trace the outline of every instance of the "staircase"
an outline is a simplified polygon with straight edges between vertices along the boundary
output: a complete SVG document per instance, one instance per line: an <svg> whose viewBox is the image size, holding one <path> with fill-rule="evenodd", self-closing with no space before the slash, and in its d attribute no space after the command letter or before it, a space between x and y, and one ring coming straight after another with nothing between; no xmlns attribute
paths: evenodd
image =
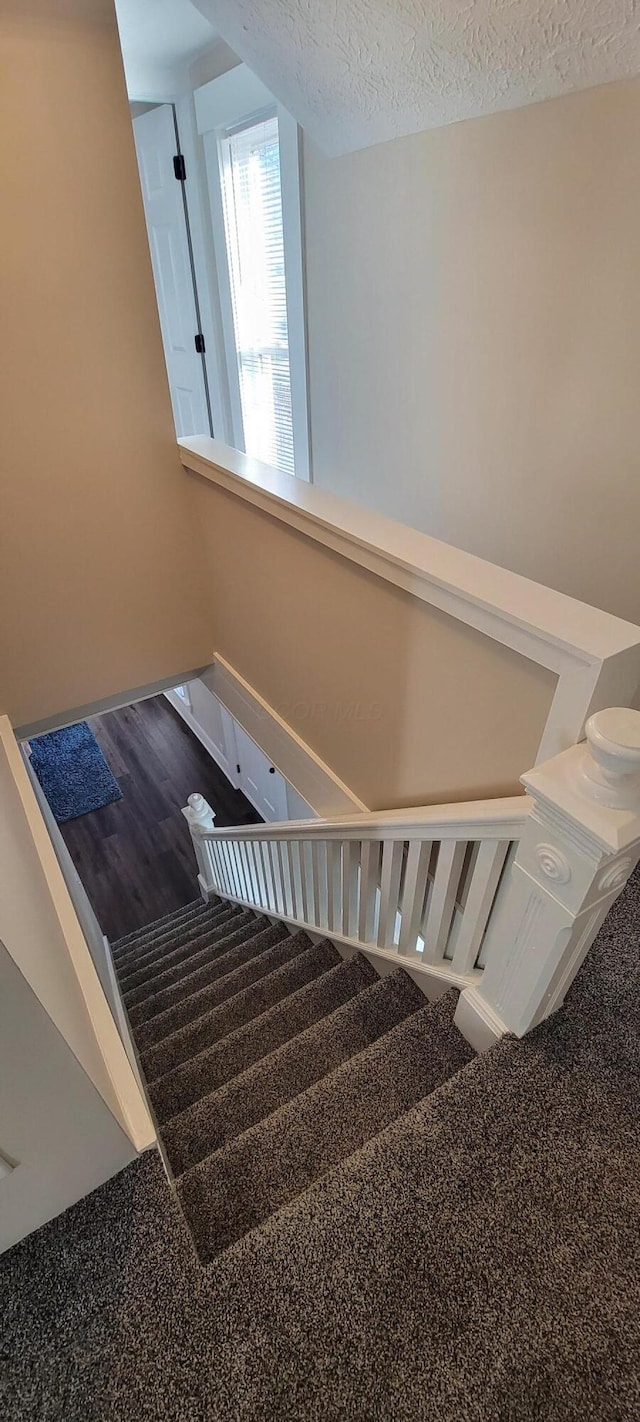
<svg viewBox="0 0 640 1422"><path fill-rule="evenodd" d="M381 978L361 953L344 959L327 939L313 943L310 937L217 897L208 903L199 901L115 943L111 952L165 1155L200 1258L206 1263L301 1194L463 1068L474 1054L453 1023L458 993L451 989L431 1004L402 967Z"/></svg>

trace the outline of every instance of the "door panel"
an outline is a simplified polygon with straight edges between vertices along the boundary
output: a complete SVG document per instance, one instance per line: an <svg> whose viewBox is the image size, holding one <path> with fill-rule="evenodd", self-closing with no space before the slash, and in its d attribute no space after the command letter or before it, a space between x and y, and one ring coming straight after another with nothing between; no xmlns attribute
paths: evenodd
<svg viewBox="0 0 640 1422"><path fill-rule="evenodd" d="M284 820L288 818L285 779L246 732L236 722L235 731L239 766L239 786L251 801L264 819L271 822Z"/></svg>
<svg viewBox="0 0 640 1422"><path fill-rule="evenodd" d="M133 126L167 370L177 437L211 433L206 395L203 357L196 351L194 342L198 326L181 183L174 177L173 158L177 149L172 105L166 103L134 119Z"/></svg>
<svg viewBox="0 0 640 1422"><path fill-rule="evenodd" d="M198 679L189 684L189 690L192 715L205 732L214 749L216 761L236 789L239 783L236 769L237 755L234 720L215 695Z"/></svg>

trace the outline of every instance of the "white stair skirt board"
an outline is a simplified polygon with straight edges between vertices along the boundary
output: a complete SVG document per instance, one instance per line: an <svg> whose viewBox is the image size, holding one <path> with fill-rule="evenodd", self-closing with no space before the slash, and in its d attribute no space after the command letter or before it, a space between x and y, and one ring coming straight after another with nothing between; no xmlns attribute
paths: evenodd
<svg viewBox="0 0 640 1422"><path fill-rule="evenodd" d="M322 817L341 816L368 812L368 807L340 779L239 673L223 657L215 653L212 666L200 673L199 681L220 704L223 714L227 713L258 746L315 814ZM173 691L168 697L234 785L238 784L235 768L219 744L207 733L202 733L193 714L182 700Z"/></svg>

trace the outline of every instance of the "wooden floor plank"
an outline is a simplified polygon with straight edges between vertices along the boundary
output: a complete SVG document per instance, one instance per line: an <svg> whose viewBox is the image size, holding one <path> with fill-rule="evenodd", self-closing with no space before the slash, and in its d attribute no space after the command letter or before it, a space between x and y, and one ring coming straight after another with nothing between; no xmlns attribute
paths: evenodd
<svg viewBox="0 0 640 1422"><path fill-rule="evenodd" d="M113 940L195 899L198 893L195 863L188 826L180 811L193 791L202 793L214 809L217 826L261 822L260 816L242 793L235 790L166 698L161 695L89 719L90 724L124 795L121 800L61 825L61 831L106 936Z"/></svg>

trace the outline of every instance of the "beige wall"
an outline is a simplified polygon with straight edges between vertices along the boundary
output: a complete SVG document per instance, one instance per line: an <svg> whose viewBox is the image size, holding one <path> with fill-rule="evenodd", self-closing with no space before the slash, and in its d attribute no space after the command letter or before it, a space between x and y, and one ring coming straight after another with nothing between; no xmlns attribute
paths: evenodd
<svg viewBox="0 0 640 1422"><path fill-rule="evenodd" d="M518 775L533 764L555 684L553 675L353 564L215 486L192 475L192 492L207 545L207 582L215 615L215 647L371 809L519 793Z"/></svg>
<svg viewBox="0 0 640 1422"><path fill-rule="evenodd" d="M0 115L4 136L0 158L4 216L0 229L2 302L0 599L1 603L0 708L22 725L209 662L208 616L197 590L198 566L185 486L176 451L129 114L111 0L5 0L0 16Z"/></svg>
<svg viewBox="0 0 640 1422"><path fill-rule="evenodd" d="M312 438L315 482L630 620L639 621L638 532L640 525L640 401L637 394L640 363L640 79L412 137L329 161L305 143L305 185Z"/></svg>

